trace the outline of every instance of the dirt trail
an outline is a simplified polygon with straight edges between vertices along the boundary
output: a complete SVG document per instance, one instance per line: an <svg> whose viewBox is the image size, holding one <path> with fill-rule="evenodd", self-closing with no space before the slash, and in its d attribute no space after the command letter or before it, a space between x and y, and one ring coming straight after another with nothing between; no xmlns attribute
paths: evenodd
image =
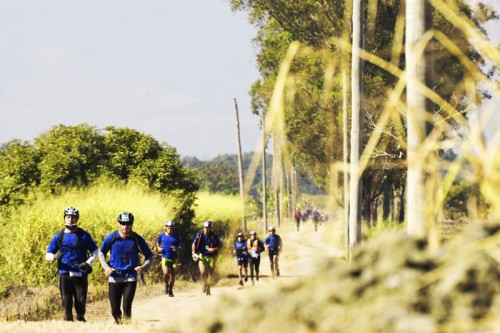
<svg viewBox="0 0 500 333"><path fill-rule="evenodd" d="M159 284L149 285L145 287L138 287L137 297L133 305L133 319L131 323L120 326L120 332L159 332L163 331L176 332L184 330L190 325L190 317L196 311L202 311L208 309L214 310L211 304L220 296L226 294L241 293L241 297L246 297L261 286L273 283L284 283L288 280L311 275L315 267L315 261L326 255L343 256L343 252L332 245L339 244L332 239L339 234L331 223L320 226L318 231L314 231L313 224L309 222L302 225L301 230L297 232L292 223L286 223L282 228L278 228L277 232L283 239L284 247L280 260L280 266L281 276L274 281L270 276L269 260L266 252L263 256L261 263L261 279L252 286L249 281L243 286L238 286L238 279L232 279L227 283L220 283L212 288L212 296L207 296L201 292L200 284L191 283L184 287L175 290L175 297L171 298L162 293L163 287ZM117 329L111 318L108 300L88 304L87 323L70 323L59 321L2 323L2 330L12 332L66 332L70 330L76 332L109 332ZM234 273L238 272L235 262ZM261 239L266 237L261 235Z"/></svg>

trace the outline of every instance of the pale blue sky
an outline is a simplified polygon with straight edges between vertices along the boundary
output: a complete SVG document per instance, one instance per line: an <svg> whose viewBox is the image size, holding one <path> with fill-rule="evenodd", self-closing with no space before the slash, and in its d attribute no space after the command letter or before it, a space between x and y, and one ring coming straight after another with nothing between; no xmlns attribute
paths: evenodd
<svg viewBox="0 0 500 333"><path fill-rule="evenodd" d="M175 147L181 156L196 156L204 160L225 153L237 153L235 119L233 99L239 100L242 151L254 151L260 142L259 118L251 113L248 91L252 83L259 78L255 60L256 52L251 41L257 30L249 24L245 15L232 13L226 0L52 0L0 0L0 144L15 138L31 140L57 124L73 125L85 123L102 128L108 125L133 128L150 135ZM490 26L490 38L500 43L499 23ZM498 118L490 123L494 132L498 127ZM499 0L488 0L499 10ZM496 107L499 100L491 102L490 106Z"/></svg>
<svg viewBox="0 0 500 333"><path fill-rule="evenodd" d="M233 102L235 97L239 104L243 151L253 151L260 140L258 117L251 114L248 91L252 83L259 78L255 60L256 52L251 41L257 31L248 22L244 14L233 14L225 0L96 0L74 1L0 0L0 142L6 142L13 138L30 140L51 128L55 124L75 125L82 122L102 128L108 125L133 128L150 135L175 147L182 156L213 157L219 154L237 152L235 116Z"/></svg>

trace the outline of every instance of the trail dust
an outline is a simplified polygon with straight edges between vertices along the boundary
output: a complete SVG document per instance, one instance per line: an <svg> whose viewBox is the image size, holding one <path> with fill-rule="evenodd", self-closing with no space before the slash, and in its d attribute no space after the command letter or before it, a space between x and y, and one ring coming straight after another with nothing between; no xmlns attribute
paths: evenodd
<svg viewBox="0 0 500 333"><path fill-rule="evenodd" d="M325 256L343 257L344 253L333 246L337 242L333 239L338 232L332 223L322 225L315 232L311 222L303 223L300 231L296 231L294 223L288 221L281 228L277 228L277 232L283 239L283 249L280 259L280 277L272 280L267 253L263 252L260 268L261 278L252 285L250 279L242 287L238 283L238 278L228 278L221 276L219 282L212 288L211 297L202 293L201 285L197 283L185 283L179 288L174 290L175 297L169 297L163 293L164 287L160 284L154 284L138 287L132 310L132 319L129 323L119 326L115 325L111 316L109 301L104 300L87 305L86 323L72 322L65 322L61 320L55 320L35 322L2 322L2 331L11 332L87 332L91 333L116 331L125 332L189 332L193 331L194 316L210 316L214 313L226 311L216 305L221 298L232 296L251 299L257 290L275 289L280 285L286 285L292 281L309 276L317 266L316 261ZM236 260L234 260L234 269L232 273L237 274ZM259 238L263 241L267 235L260 233ZM224 246L232 247L232 242Z"/></svg>

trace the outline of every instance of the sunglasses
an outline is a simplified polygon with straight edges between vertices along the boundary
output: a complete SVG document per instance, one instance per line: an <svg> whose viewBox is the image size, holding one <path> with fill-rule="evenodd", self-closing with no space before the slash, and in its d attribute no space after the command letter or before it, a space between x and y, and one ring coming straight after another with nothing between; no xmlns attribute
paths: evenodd
<svg viewBox="0 0 500 333"><path fill-rule="evenodd" d="M120 225L131 225L134 223L126 222L119 222Z"/></svg>

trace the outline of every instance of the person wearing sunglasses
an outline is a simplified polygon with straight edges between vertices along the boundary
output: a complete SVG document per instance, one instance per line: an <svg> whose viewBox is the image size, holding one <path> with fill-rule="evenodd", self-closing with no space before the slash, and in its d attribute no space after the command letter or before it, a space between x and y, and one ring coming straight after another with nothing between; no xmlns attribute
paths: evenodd
<svg viewBox="0 0 500 333"><path fill-rule="evenodd" d="M116 324L120 324L124 321L130 321L132 314L132 304L135 294L138 280L143 273L151 264L153 254L143 237L133 231L134 217L132 213L124 211L118 215L119 229L114 231L106 236L99 252L99 258L109 282L109 296L111 308L111 312ZM106 255L110 251L110 257L109 264L106 260ZM144 262L141 266L139 254L144 257Z"/></svg>

